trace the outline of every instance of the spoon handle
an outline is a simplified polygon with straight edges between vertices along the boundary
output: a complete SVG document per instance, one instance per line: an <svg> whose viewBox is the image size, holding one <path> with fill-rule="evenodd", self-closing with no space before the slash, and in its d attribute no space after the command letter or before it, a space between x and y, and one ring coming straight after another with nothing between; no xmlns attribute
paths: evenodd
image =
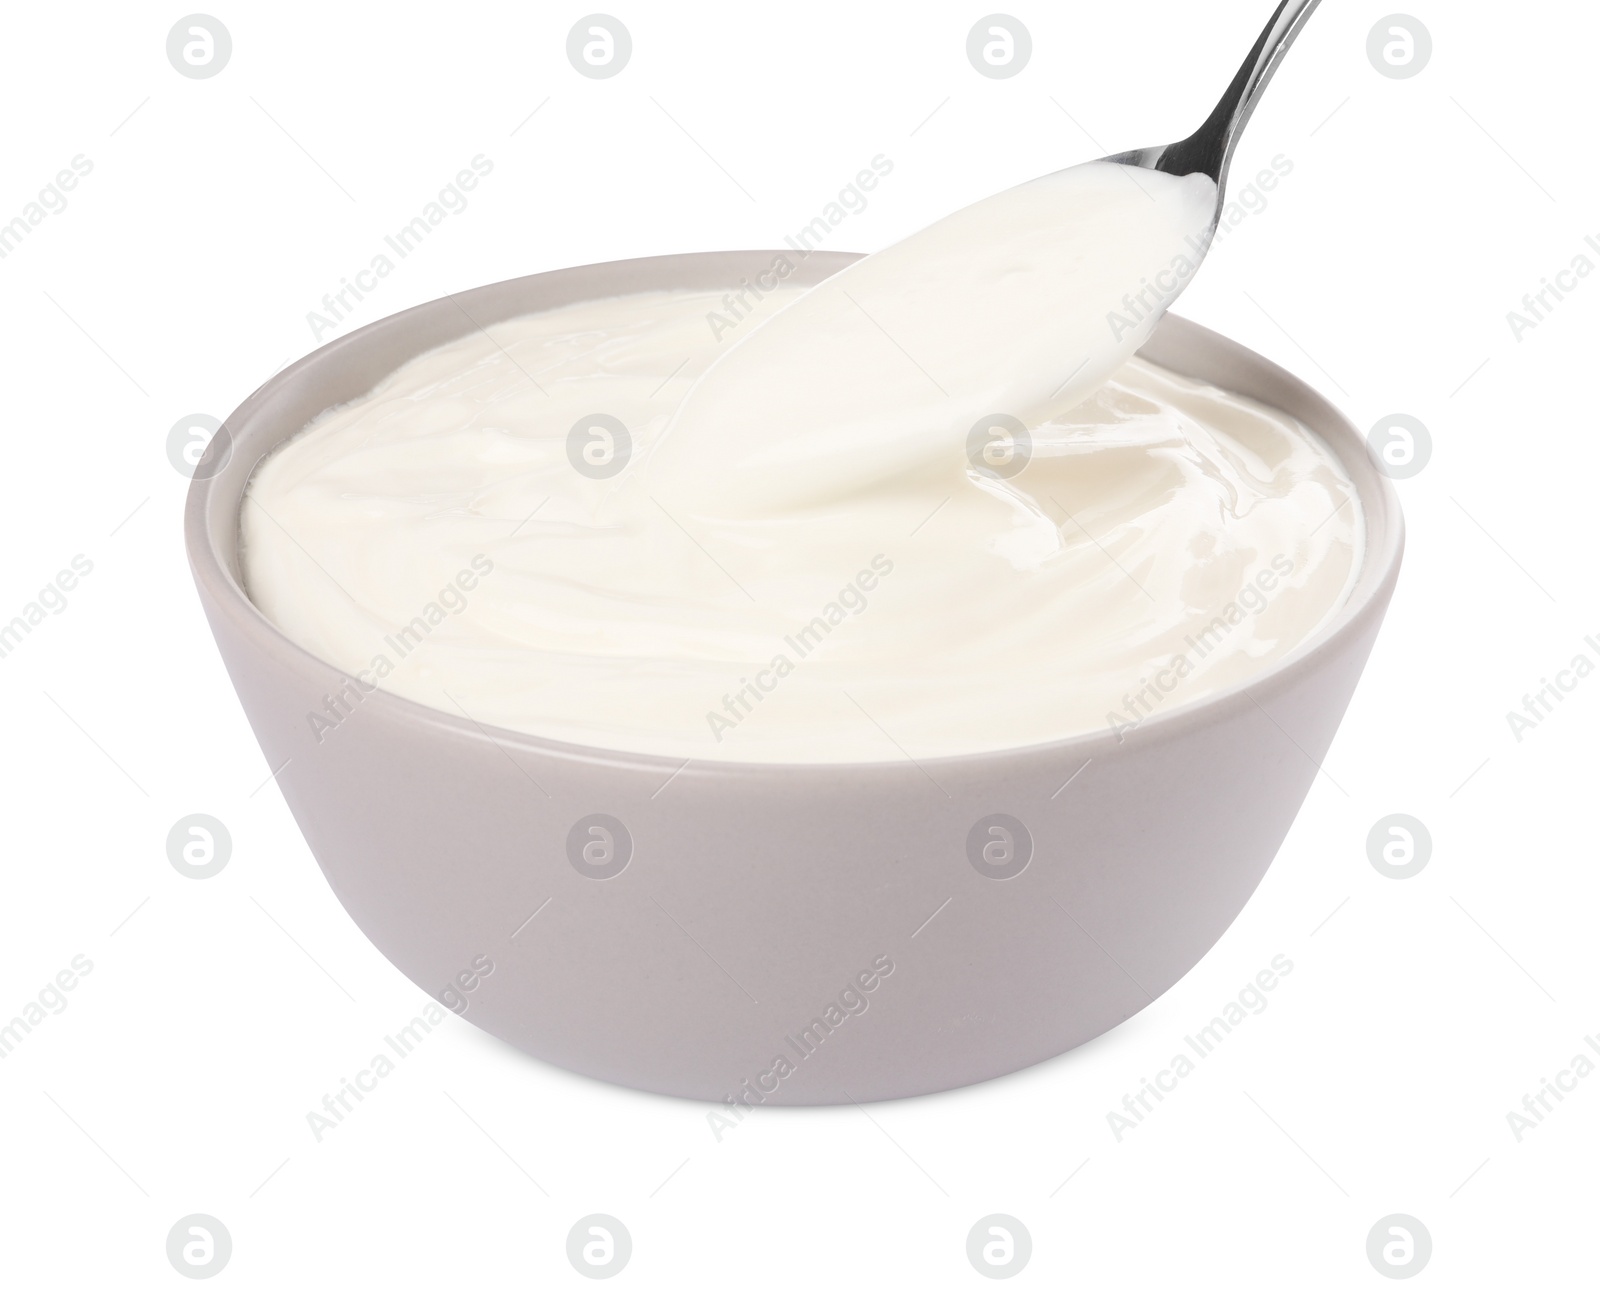
<svg viewBox="0 0 1600 1295"><path fill-rule="evenodd" d="M1177 143L1120 155L1113 160L1181 175L1203 172L1217 182L1220 198L1235 145L1273 73L1320 0L1282 0L1222 98L1202 126L1188 138Z"/></svg>

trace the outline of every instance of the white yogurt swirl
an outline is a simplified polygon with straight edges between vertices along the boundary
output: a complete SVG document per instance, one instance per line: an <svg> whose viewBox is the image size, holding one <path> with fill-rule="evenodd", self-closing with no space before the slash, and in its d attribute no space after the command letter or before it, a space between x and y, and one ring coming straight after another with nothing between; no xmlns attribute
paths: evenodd
<svg viewBox="0 0 1600 1295"><path fill-rule="evenodd" d="M893 418L876 441L890 456L811 454L812 421L788 420L775 443L744 421L745 444L704 440L718 484L702 491L684 465L653 457L688 390L732 341L715 342L705 320L721 293L649 293L584 303L495 325L412 360L362 398L323 414L258 468L242 512L244 573L251 598L287 635L349 675L349 685L307 716L308 733L327 742L374 685L481 723L587 745L674 757L759 762L892 762L1027 746L1095 730L1120 730L1256 674L1303 643L1342 605L1361 562L1364 525L1353 486L1330 451L1294 418L1134 359L1083 402L1073 382L1053 402L1047 387L1064 379L1060 338L1027 357L1026 400L969 405L985 414L1022 408L1032 450L984 429L969 459L966 413L937 425L938 444L908 443ZM763 319L800 298L800 289L778 288L756 306Z"/></svg>
<svg viewBox="0 0 1600 1295"><path fill-rule="evenodd" d="M871 489L938 461L956 461L976 421L1003 414L1029 428L1091 396L1143 343L1204 258L1216 213L1217 186L1204 174L1178 177L1101 161L1070 168L986 198L844 269L731 347L688 395L650 464L653 492L680 508L703 515L757 516Z"/></svg>

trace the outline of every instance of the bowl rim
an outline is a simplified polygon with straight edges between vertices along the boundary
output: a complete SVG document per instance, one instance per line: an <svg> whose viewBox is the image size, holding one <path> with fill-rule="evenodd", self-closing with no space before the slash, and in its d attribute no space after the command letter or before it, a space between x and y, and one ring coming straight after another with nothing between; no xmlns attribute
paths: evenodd
<svg viewBox="0 0 1600 1295"><path fill-rule="evenodd" d="M476 721L377 687L366 694L363 711L373 706L399 724L569 763L662 774L731 777L871 776L911 766L951 770L1016 761L1035 762L1061 757L1083 761L1130 751L1183 734L1241 708L1261 709L1256 692L1281 692L1302 682L1383 618L1404 553L1405 527L1397 491L1365 439L1343 412L1304 380L1241 344L1183 317L1168 313L1138 354L1188 377L1221 385L1214 374L1191 372L1196 360L1172 363L1160 357L1177 346L1199 349L1207 361L1229 362L1278 398L1252 397L1295 416L1332 451L1354 483L1366 526L1361 567L1343 605L1311 636L1268 668L1234 684L1146 717L1122 735L1104 727L1041 743L935 756L853 761L755 761L662 755L565 741ZM256 650L302 673L313 669L349 679L349 673L301 646L276 626L252 601L239 574L240 518L247 485L266 456L305 426L273 426L267 406L276 394L309 370L340 362L343 354L434 316L460 316L459 337L485 325L559 305L506 310L496 308L531 288L574 277L681 277L681 272L725 268L729 287L753 267L768 269L777 258L802 259L792 249L757 249L672 254L587 264L530 274L439 297L388 315L331 341L280 369L257 388L220 425L226 457L216 471L191 478L184 511L185 548L200 595ZM825 268L817 275L803 262L795 280L814 284L866 254L813 250L803 258ZM388 371L452 339L446 336L390 364ZM593 292L571 302L624 294Z"/></svg>

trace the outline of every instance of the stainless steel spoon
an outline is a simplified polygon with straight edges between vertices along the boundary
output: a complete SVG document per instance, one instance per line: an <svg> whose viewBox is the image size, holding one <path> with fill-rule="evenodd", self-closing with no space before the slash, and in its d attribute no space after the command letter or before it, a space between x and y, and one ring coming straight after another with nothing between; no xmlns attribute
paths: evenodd
<svg viewBox="0 0 1600 1295"><path fill-rule="evenodd" d="M1201 263L1222 217L1226 174L1237 139L1280 60L1319 0L1283 0L1209 119L1187 140L1081 164L991 196L838 273L764 321L724 352L688 393L647 460L656 496L705 518L816 506L896 479L961 450L962 439L1015 425L1034 426L1088 398L1142 346ZM970 241L992 231L1019 230L1016 258L975 256ZM1157 206L1153 214L1098 175L1109 163ZM1104 216L1124 200L1144 218L1126 238ZM1072 254L1054 260L1026 245L1034 229L1042 243L1055 233ZM1214 184L1216 203L1209 211L1202 185L1179 183L1202 173ZM1138 181L1137 169L1169 173L1159 185ZM1072 308L1039 313L1066 294ZM1082 216L1083 228L1066 232L1059 223ZM942 356L937 379L923 361ZM994 423L996 402L1006 405L1003 422ZM972 363L980 347L994 363Z"/></svg>
<svg viewBox="0 0 1600 1295"><path fill-rule="evenodd" d="M1217 184L1219 217L1225 200L1226 177L1236 143L1272 75L1320 0L1282 0L1219 103L1198 130L1180 142L1130 151L1109 157L1107 161L1183 176L1202 172Z"/></svg>

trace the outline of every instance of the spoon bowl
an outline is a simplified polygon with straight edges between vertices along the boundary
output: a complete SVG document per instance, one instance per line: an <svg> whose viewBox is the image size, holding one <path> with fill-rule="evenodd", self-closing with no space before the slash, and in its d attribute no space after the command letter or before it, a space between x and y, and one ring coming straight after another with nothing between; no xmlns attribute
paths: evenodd
<svg viewBox="0 0 1600 1295"><path fill-rule="evenodd" d="M964 443L982 426L1021 424L1032 429L1089 398L1142 345L1197 271L1215 237L1232 150L1273 72L1319 0L1283 0L1207 122L1186 140L1066 168L980 200L861 260L750 329L724 351L689 391L643 468L652 496L675 515L725 518L816 507L886 485L937 461L960 463Z"/></svg>
<svg viewBox="0 0 1600 1295"><path fill-rule="evenodd" d="M1219 215L1224 202L1227 172L1236 145L1266 87L1294 40L1321 0L1282 0L1216 107L1200 128L1182 141L1114 154L1105 161L1181 176L1199 173L1209 176L1217 186Z"/></svg>

